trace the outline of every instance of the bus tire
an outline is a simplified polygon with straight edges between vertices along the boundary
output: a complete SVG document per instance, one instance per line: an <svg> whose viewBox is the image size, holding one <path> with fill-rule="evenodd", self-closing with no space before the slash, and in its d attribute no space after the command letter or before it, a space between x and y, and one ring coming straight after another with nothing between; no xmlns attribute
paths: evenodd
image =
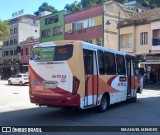
<svg viewBox="0 0 160 135"><path fill-rule="evenodd" d="M98 107L99 112L105 112L108 108L109 104L108 106L108 99L106 95L103 95L101 101L100 105Z"/></svg>

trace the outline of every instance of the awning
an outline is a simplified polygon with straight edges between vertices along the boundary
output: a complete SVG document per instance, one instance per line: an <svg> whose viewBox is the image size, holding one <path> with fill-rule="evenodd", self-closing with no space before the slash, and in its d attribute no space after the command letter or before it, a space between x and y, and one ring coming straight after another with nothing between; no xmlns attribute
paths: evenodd
<svg viewBox="0 0 160 135"><path fill-rule="evenodd" d="M28 67L28 65L23 65L24 67Z"/></svg>
<svg viewBox="0 0 160 135"><path fill-rule="evenodd" d="M160 61L156 61L152 62L148 61L149 62L140 62L140 64L160 64Z"/></svg>

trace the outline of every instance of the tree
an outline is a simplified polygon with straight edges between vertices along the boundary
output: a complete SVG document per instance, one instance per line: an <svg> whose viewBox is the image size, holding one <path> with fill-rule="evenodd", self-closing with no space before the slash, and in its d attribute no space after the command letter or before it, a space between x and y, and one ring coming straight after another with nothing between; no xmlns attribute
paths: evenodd
<svg viewBox="0 0 160 135"><path fill-rule="evenodd" d="M9 23L6 21L1 21L0 19L0 41L2 41L9 36Z"/></svg>
<svg viewBox="0 0 160 135"><path fill-rule="evenodd" d="M37 16L39 16L40 13L44 11L48 11L54 13L52 12L57 12L57 8L56 10L53 6L48 5L48 3L44 2L44 4L43 2L41 6L39 6L39 9L35 12L33 13Z"/></svg>
<svg viewBox="0 0 160 135"><path fill-rule="evenodd" d="M64 8L66 11L70 13L71 12L78 11L82 9L81 3L76 1L74 1L74 2L70 4L66 4L66 6Z"/></svg>
<svg viewBox="0 0 160 135"><path fill-rule="evenodd" d="M108 1L110 0L80 0L82 1L78 3L76 0L74 3L70 4L66 4L65 8L63 9L66 9L67 12L72 12L79 11L81 9L88 8L86 7L97 6L95 5L100 4L104 2ZM160 6L160 0L136 0L137 1L145 3L152 6ZM134 0L113 0L119 3L122 3L134 1Z"/></svg>
<svg viewBox="0 0 160 135"><path fill-rule="evenodd" d="M97 6L95 5L100 4L108 0L81 0L81 2L74 1L74 2L70 4L65 4L67 5L63 8L68 12L73 12L78 11L85 8L93 6Z"/></svg>

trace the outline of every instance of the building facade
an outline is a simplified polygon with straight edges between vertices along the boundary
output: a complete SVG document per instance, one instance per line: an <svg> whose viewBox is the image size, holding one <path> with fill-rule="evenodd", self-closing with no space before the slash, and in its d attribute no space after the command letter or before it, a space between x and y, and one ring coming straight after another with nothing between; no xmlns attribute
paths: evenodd
<svg viewBox="0 0 160 135"><path fill-rule="evenodd" d="M143 56L143 61L141 61L141 67L144 68L144 72L146 72L149 78L149 81L154 83L155 82L160 82L160 35L160 19L159 15L160 11L160 8L156 8L151 10L150 10L140 13L135 14L132 16L127 20L120 23L120 32L121 30L120 39L120 43L121 51L124 51L130 53L135 54L139 56Z"/></svg>
<svg viewBox="0 0 160 135"><path fill-rule="evenodd" d="M64 11L60 11L58 12L44 16L40 17L40 27L41 35L40 42L44 42L58 40L63 40L64 38Z"/></svg>
<svg viewBox="0 0 160 135"><path fill-rule="evenodd" d="M103 31L104 35L104 47L111 48L117 50L119 50L118 42L119 40L120 31L118 29L118 22L124 19L126 19L130 17L131 13L131 12L125 9L121 6L122 5L118 3L113 1L109 1L109 2L104 3L103 7L104 9L104 23L103 21L104 25L104 29L103 27L104 33Z"/></svg>
<svg viewBox="0 0 160 135"><path fill-rule="evenodd" d="M103 25L102 21L103 19L102 14L103 16L103 5L97 5L99 6L89 8L76 12L68 14L65 15L65 37L64 35L65 40L81 40L95 44L100 45L102 45L103 29Z"/></svg>
<svg viewBox="0 0 160 135"><path fill-rule="evenodd" d="M143 12L147 10L150 10L152 7L147 4L146 3L135 0L133 1L127 2L123 4L125 7L129 9L134 11L135 12L140 13L138 12Z"/></svg>
<svg viewBox="0 0 160 135"><path fill-rule="evenodd" d="M34 45L39 43L39 38L36 38L36 39L33 37L28 37L25 41L21 42L20 43L21 48L20 63L20 69L21 73L23 73L28 72L28 68L29 60L31 53L32 49Z"/></svg>
<svg viewBox="0 0 160 135"><path fill-rule="evenodd" d="M3 72L2 68L3 62L2 55L3 57L2 53L3 55L2 48L2 41L0 41L0 76L1 76Z"/></svg>
<svg viewBox="0 0 160 135"><path fill-rule="evenodd" d="M20 61L20 52L21 48L19 45L19 43L25 40L29 37L32 36L36 38L39 38L39 17L27 14L13 19L9 20L10 26L10 33L9 37L5 40L3 42L2 53L3 51L3 77L8 77L12 74L14 74L18 72L21 72L19 71Z"/></svg>

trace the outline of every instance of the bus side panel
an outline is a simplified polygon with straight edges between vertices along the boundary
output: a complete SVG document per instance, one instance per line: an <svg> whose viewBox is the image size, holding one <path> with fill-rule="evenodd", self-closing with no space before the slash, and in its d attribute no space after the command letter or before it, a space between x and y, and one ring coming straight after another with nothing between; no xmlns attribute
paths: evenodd
<svg viewBox="0 0 160 135"><path fill-rule="evenodd" d="M79 85L77 93L78 94L80 95L80 108L84 109L82 108L84 108L84 104L85 88L85 80L84 69L83 54L83 50L82 43L80 42L74 42L74 50L72 59L69 59L67 62L71 71L72 71L73 76L75 76L79 81L80 82Z"/></svg>

